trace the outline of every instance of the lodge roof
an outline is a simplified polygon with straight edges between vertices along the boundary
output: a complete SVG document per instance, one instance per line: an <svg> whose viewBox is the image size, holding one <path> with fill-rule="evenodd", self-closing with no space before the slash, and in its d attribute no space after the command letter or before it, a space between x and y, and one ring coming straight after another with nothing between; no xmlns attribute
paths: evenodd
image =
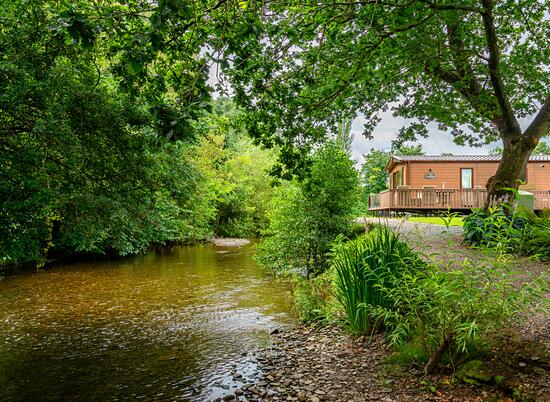
<svg viewBox="0 0 550 402"><path fill-rule="evenodd" d="M497 162L501 160L501 155L413 155L393 155L385 168L390 171L396 163L403 162ZM550 162L550 155L532 155L529 160L531 162Z"/></svg>

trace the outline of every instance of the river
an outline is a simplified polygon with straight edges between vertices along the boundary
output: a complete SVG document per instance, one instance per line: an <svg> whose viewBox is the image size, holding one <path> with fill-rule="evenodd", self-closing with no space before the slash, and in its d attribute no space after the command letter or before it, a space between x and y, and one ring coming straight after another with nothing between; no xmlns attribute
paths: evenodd
<svg viewBox="0 0 550 402"><path fill-rule="evenodd" d="M205 401L222 396L254 378L258 371L250 352L269 345L271 329L293 324L289 289L270 275L261 271L252 259L253 246L219 247L212 245L198 245L173 249L125 259L64 264L33 272L6 276L0 280L0 400L163 400Z"/></svg>

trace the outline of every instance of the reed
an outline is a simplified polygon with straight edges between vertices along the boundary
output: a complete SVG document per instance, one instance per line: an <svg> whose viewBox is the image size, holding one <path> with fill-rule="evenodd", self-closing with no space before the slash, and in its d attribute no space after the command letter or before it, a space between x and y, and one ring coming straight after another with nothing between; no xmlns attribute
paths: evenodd
<svg viewBox="0 0 550 402"><path fill-rule="evenodd" d="M341 247L334 253L332 261L336 274L335 285L335 296L345 312L347 324L350 331L354 333L367 333L377 329L380 323L371 317L372 306L379 306L389 310L394 303L388 290L397 286L404 275L420 269L424 264L415 251L400 239L400 235L391 231L387 226L381 226L368 235L352 241Z"/></svg>

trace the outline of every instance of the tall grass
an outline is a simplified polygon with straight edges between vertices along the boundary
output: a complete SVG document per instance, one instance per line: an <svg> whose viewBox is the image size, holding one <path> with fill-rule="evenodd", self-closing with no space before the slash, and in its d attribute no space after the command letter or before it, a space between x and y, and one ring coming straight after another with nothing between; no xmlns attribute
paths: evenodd
<svg viewBox="0 0 550 402"><path fill-rule="evenodd" d="M384 226L372 232L367 236L359 238L342 246L334 253L332 263L336 272L335 285L335 296L344 309L349 330L354 333L367 333L376 329L379 323L372 319L371 308L376 305L390 310L393 302L387 289L397 286L404 274L421 269L425 264L412 249L400 239L400 235L395 233Z"/></svg>

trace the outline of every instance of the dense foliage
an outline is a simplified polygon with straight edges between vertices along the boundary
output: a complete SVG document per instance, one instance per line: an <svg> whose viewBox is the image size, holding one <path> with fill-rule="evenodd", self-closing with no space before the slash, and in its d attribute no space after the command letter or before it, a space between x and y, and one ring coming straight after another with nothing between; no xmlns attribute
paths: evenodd
<svg viewBox="0 0 550 402"><path fill-rule="evenodd" d="M468 245L496 250L503 252L533 256L550 261L550 220L547 212L543 211L540 217L520 211L511 214L501 206L486 210L475 210L465 218L463 223L464 231L464 242Z"/></svg>
<svg viewBox="0 0 550 402"><path fill-rule="evenodd" d="M315 152L309 177L304 180L284 183L278 188L278 194L271 204L268 212L269 226L266 232L267 237L260 247L258 259L261 264L277 271L283 271L293 268L304 268L310 273L316 274L326 269L331 244L337 236L347 234L354 218L353 211L358 198L358 175L348 155L334 143L329 143Z"/></svg>
<svg viewBox="0 0 550 402"><path fill-rule="evenodd" d="M373 308L379 307L392 310L395 305L395 301L386 290L400 285L405 275L418 275L418 271L422 270L425 265L415 252L405 243L401 240L399 235L393 232L386 227L380 227L373 231L367 236L363 236L340 247L336 252L332 262L336 275L334 283L336 297L345 312L347 326L353 333L368 333L374 330L380 324L372 315Z"/></svg>
<svg viewBox="0 0 550 402"><path fill-rule="evenodd" d="M464 236L464 243L471 245L481 245L489 247L497 247L506 250L511 250L516 245L523 234L528 224L528 219L524 216L517 214L509 214L504 208L498 207L493 207L486 211L482 209L477 209L473 211L463 220Z"/></svg>
<svg viewBox="0 0 550 402"><path fill-rule="evenodd" d="M207 84L208 66L200 51L205 38L199 34L204 25L198 16L170 2L30 2L17 0L0 5L0 185L0 263L43 261L48 258L78 252L129 254L142 251L151 245L200 239L214 234L252 236L265 226L265 207L270 190L267 172L273 164L272 156L253 145L242 128L242 115L228 101L215 101L213 113ZM207 4L196 2L195 11L206 12ZM187 27L180 26L181 19L189 21Z"/></svg>
<svg viewBox="0 0 550 402"><path fill-rule="evenodd" d="M531 221L529 227L524 233L524 235L518 245L518 249L521 254L537 257L546 261L550 261L550 215L547 210L540 218L536 218Z"/></svg>

